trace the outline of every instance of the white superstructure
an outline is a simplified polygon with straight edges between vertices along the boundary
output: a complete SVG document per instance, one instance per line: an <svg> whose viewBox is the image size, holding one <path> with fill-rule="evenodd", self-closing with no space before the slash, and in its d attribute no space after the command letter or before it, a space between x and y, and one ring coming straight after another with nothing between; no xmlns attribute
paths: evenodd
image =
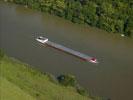
<svg viewBox="0 0 133 100"><path fill-rule="evenodd" d="M37 41L42 43L46 43L48 40L48 38L45 38L41 36L35 39L37 40Z"/></svg>

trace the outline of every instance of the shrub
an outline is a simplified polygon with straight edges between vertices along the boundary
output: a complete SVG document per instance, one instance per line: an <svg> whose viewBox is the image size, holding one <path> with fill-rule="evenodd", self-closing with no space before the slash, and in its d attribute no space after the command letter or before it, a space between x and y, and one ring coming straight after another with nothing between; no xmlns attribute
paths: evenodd
<svg viewBox="0 0 133 100"><path fill-rule="evenodd" d="M78 93L84 96L88 96L89 94L87 90L79 86L77 86L76 89Z"/></svg>
<svg viewBox="0 0 133 100"><path fill-rule="evenodd" d="M58 76L57 79L59 83L65 86L71 86L76 87L77 83L77 82L74 76L69 74L62 74Z"/></svg>
<svg viewBox="0 0 133 100"><path fill-rule="evenodd" d="M44 74L48 77L49 81L53 82L53 83L57 84L58 82L54 75L47 73Z"/></svg>
<svg viewBox="0 0 133 100"><path fill-rule="evenodd" d="M0 61L2 59L5 54L4 53L0 48Z"/></svg>

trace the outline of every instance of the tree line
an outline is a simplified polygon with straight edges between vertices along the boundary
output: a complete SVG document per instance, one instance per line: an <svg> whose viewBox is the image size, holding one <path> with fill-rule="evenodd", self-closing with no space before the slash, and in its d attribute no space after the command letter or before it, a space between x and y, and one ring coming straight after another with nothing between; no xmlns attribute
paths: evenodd
<svg viewBox="0 0 133 100"><path fill-rule="evenodd" d="M43 12L47 12L64 18L69 20L75 23L83 23L87 24L91 26L94 26L112 33L120 33L125 35L126 36L133 36L133 1L131 0L7 0L7 1L16 3L18 4L27 5L27 7L34 9L36 9Z"/></svg>

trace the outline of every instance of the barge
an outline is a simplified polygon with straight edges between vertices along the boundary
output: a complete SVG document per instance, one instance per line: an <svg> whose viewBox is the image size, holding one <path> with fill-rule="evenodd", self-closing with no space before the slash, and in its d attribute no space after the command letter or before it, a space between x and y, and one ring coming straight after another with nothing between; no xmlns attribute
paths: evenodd
<svg viewBox="0 0 133 100"><path fill-rule="evenodd" d="M89 62L94 63L98 63L97 59L93 57L91 57L85 54L79 52L71 49L59 44L53 42L48 40L49 39L41 36L39 37L37 37L36 40L41 43L44 44L45 44L54 48L62 51L70 54L77 57Z"/></svg>

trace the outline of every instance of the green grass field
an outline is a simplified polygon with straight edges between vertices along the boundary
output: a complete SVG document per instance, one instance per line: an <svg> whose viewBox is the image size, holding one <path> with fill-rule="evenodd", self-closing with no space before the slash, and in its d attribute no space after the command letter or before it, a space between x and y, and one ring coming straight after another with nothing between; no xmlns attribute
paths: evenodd
<svg viewBox="0 0 133 100"><path fill-rule="evenodd" d="M75 88L71 87L65 87L57 83L52 82L47 74L43 74L36 70L30 68L30 66L26 64L21 63L21 62L9 57L5 56L1 59L0 64L0 100L92 100L91 98L84 96L83 96L78 93L77 92Z"/></svg>
<svg viewBox="0 0 133 100"><path fill-rule="evenodd" d="M9 81L5 78L4 77L0 77L0 81L1 83L0 84L1 96L0 100L35 100L35 98L30 95L29 94L25 92L17 86Z"/></svg>

